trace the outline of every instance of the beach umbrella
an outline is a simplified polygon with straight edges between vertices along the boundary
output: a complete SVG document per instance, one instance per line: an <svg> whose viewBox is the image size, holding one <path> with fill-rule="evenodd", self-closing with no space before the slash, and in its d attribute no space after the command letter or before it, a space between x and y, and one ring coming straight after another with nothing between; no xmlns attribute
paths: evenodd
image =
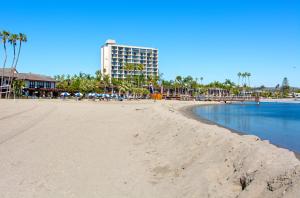
<svg viewBox="0 0 300 198"><path fill-rule="evenodd" d="M70 96L71 95L67 92L62 92L60 95L64 97Z"/></svg>
<svg viewBox="0 0 300 198"><path fill-rule="evenodd" d="M77 97L82 97L84 95L82 93L78 92L74 94L76 98Z"/></svg>
<svg viewBox="0 0 300 198"><path fill-rule="evenodd" d="M96 95L96 93L88 93L88 97L95 97Z"/></svg>

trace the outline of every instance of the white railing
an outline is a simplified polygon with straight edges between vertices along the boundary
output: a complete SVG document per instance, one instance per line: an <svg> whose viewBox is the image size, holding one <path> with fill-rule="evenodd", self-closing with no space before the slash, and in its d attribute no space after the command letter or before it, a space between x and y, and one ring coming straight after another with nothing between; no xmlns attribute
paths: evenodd
<svg viewBox="0 0 300 198"><path fill-rule="evenodd" d="M5 93L9 93L10 89L10 85L2 85L4 86L0 86L0 94ZM4 90L6 91L1 91Z"/></svg>

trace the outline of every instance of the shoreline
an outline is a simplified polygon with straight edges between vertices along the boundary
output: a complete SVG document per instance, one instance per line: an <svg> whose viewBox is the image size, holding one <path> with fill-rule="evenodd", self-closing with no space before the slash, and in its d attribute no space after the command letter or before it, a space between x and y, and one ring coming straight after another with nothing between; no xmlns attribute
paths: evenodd
<svg viewBox="0 0 300 198"><path fill-rule="evenodd" d="M181 107L179 110L183 115L187 117L198 121L205 124L211 125L215 125L221 128L226 129L232 132L241 136L248 135L254 135L241 132L240 131L229 128L214 122L201 117L196 115L193 111L193 109L200 106L215 105L227 105L222 103L217 103L215 104L198 104L187 106ZM300 153L278 145L274 144L271 142L269 143L279 148L286 149L294 153L297 159L300 161ZM258 135L257 137L259 138ZM268 141L270 140L265 140ZM256 136L255 134L254 136ZM264 141L263 139L262 141Z"/></svg>
<svg viewBox="0 0 300 198"><path fill-rule="evenodd" d="M279 99L261 99L260 103L261 102L265 102L280 103L289 103L298 104L300 103L300 99L296 100L295 98L283 98Z"/></svg>

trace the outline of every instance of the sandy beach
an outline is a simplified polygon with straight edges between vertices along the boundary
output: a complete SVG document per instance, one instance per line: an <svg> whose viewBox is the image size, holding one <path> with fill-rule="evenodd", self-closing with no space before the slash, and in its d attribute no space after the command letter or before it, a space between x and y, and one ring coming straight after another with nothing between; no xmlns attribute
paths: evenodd
<svg viewBox="0 0 300 198"><path fill-rule="evenodd" d="M190 106L204 104L199 102L165 101L136 101L110 102L43 100L0 100L0 198L62 197L115 198L154 198L233 197L300 197L300 163L293 152L275 146L254 136L248 135L240 135L218 126L198 121L189 116L187 110Z"/></svg>

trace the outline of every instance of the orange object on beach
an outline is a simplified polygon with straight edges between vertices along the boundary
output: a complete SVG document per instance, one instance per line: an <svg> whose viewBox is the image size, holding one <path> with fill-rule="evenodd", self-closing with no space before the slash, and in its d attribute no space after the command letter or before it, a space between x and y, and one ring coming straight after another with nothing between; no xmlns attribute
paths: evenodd
<svg viewBox="0 0 300 198"><path fill-rule="evenodd" d="M156 94L152 94L150 95L151 99L157 100L161 100L162 98L162 94L158 93L154 93Z"/></svg>

